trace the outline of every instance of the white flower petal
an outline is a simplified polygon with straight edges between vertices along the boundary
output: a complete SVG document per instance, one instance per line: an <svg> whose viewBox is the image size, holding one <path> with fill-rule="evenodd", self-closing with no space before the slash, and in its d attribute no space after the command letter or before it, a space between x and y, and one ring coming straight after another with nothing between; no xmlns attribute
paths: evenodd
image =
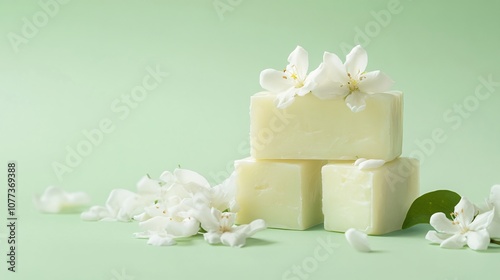
<svg viewBox="0 0 500 280"><path fill-rule="evenodd" d="M305 79L308 69L308 54L306 50L300 46L297 46L290 54L288 58L288 61L290 65L294 67L292 68L296 71L300 78Z"/></svg>
<svg viewBox="0 0 500 280"><path fill-rule="evenodd" d="M487 249L489 244L490 244L490 237L488 233L484 228L483 230L475 231L469 231L467 234L467 244L471 249L476 250L485 250Z"/></svg>
<svg viewBox="0 0 500 280"><path fill-rule="evenodd" d="M477 231L485 229L491 224L494 217L494 210L490 210L490 211L477 215L472 222L472 223L469 224L468 228L473 231Z"/></svg>
<svg viewBox="0 0 500 280"><path fill-rule="evenodd" d="M218 231L220 226L220 218L221 212L215 208L211 208L211 209L206 206L199 206L195 209L192 209L192 214L200 223L202 228L208 232L211 231Z"/></svg>
<svg viewBox="0 0 500 280"><path fill-rule="evenodd" d="M450 234L455 234L461 231L459 225L454 224L448 219L444 213L440 212L432 215L430 219L430 224L439 232Z"/></svg>
<svg viewBox="0 0 500 280"><path fill-rule="evenodd" d="M366 106L365 97L366 99L366 93L358 92L360 91L355 91L350 94L346 97L345 101L347 105L351 110L353 112L359 112L364 110Z"/></svg>
<svg viewBox="0 0 500 280"><path fill-rule="evenodd" d="M346 57L345 65L346 69L347 72L350 73L352 78L358 80L359 75L365 71L368 61L368 59L366 51L359 45L356 45Z"/></svg>
<svg viewBox="0 0 500 280"><path fill-rule="evenodd" d="M363 252L369 252L371 251L367 236L368 235L364 233L353 228L349 228L345 233L345 237L350 245L355 249L358 251Z"/></svg>
<svg viewBox="0 0 500 280"><path fill-rule="evenodd" d="M316 86L311 92L320 99L340 98L345 96L349 93L349 89L346 85L349 80L345 67L337 56L332 53L325 52L323 56L323 61L318 68L311 73L309 77L316 82Z"/></svg>
<svg viewBox="0 0 500 280"><path fill-rule="evenodd" d="M454 235L450 234L444 234L436 232L431 230L432 231L428 231L425 238L433 243L441 244L444 241Z"/></svg>
<svg viewBox="0 0 500 280"><path fill-rule="evenodd" d="M394 82L386 75L380 71L373 71L362 75L362 80L358 84L359 90L366 93L381 93L385 92L390 89Z"/></svg>
<svg viewBox="0 0 500 280"><path fill-rule="evenodd" d="M152 179L148 176L146 175L141 178L137 184L137 189L139 194L154 194L158 193L160 186L158 181Z"/></svg>
<svg viewBox="0 0 500 280"><path fill-rule="evenodd" d="M245 234L242 232L225 232L221 235L220 239L222 243L223 244L227 246L236 247L242 247L246 244L246 240L249 236Z"/></svg>
<svg viewBox="0 0 500 280"><path fill-rule="evenodd" d="M348 77L346 68L345 66L337 55L332 53L326 52L324 52L323 58L323 62L325 65L325 69L326 69L329 76L329 79L333 81L341 84L345 84L349 81L349 77Z"/></svg>
<svg viewBox="0 0 500 280"><path fill-rule="evenodd" d="M130 198L136 196L136 194L135 193L128 190L122 189L113 189L110 193L107 200L105 204L112 216L116 217L122 206L125 201Z"/></svg>
<svg viewBox="0 0 500 280"><path fill-rule="evenodd" d="M260 84L262 88L273 93L280 93L294 86L292 81L289 79L282 78L286 75L281 71L270 69L266 69L260 72Z"/></svg>
<svg viewBox="0 0 500 280"><path fill-rule="evenodd" d="M491 187L489 199L488 199L490 204L494 207L500 209L500 185L495 185Z"/></svg>
<svg viewBox="0 0 500 280"><path fill-rule="evenodd" d="M283 109L291 105L294 101L295 100L296 88L292 87L285 91L278 94L275 102L278 109Z"/></svg>
<svg viewBox="0 0 500 280"><path fill-rule="evenodd" d="M147 201L142 197L135 194L133 196L129 197L123 201L116 215L116 219L120 221L127 222L132 221L133 217L143 212L147 204Z"/></svg>
<svg viewBox="0 0 500 280"><path fill-rule="evenodd" d="M216 231L209 231L203 234L205 240L210 244L216 244L221 243L221 233Z"/></svg>
<svg viewBox="0 0 500 280"><path fill-rule="evenodd" d="M359 170L366 170L378 168L382 166L386 163L384 160L378 159L369 159L365 160L358 165Z"/></svg>
<svg viewBox="0 0 500 280"><path fill-rule="evenodd" d="M167 220L165 230L166 230L168 234L179 237L187 237L195 235L199 232L200 227L200 223L194 218L190 217L187 218L186 218L181 221L177 221L173 219L169 219Z"/></svg>
<svg viewBox="0 0 500 280"><path fill-rule="evenodd" d="M458 214L455 219L457 221L463 226L467 226L471 223L474 218L475 214L475 207L467 198L463 197L462 197L458 204L454 207L454 212Z"/></svg>
<svg viewBox="0 0 500 280"><path fill-rule="evenodd" d="M174 175L178 182L186 187L191 185L198 186L202 188L209 189L210 185L206 178L204 177L200 174L194 171L183 169L178 168L174 170Z"/></svg>
<svg viewBox="0 0 500 280"><path fill-rule="evenodd" d="M175 240L171 237L169 236L165 236L156 234L152 234L154 235L151 235L147 243L148 245L159 246L170 246L176 244Z"/></svg>
<svg viewBox="0 0 500 280"><path fill-rule="evenodd" d="M157 232L162 231L164 230L169 219L170 218L159 216L155 216L157 217L152 217L152 218L145 221L139 223L139 228L144 231L153 231Z"/></svg>
<svg viewBox="0 0 500 280"><path fill-rule="evenodd" d="M313 90L315 90L316 86L317 86L316 82L311 79L306 79L306 80L303 86L299 88L295 88L295 94L298 96L304 96L309 93Z"/></svg>
<svg viewBox="0 0 500 280"><path fill-rule="evenodd" d="M488 204L490 205L490 209L494 209L495 213L492 221L488 229L491 238L499 238L500 240L500 185L494 185L491 189L489 198L488 199Z"/></svg>
<svg viewBox="0 0 500 280"><path fill-rule="evenodd" d="M340 82L334 81L324 63L323 63L316 69L310 73L309 78L315 82L315 87L311 90L313 95L314 95L320 99L328 99L339 98L343 97L349 93L349 89Z"/></svg>
<svg viewBox="0 0 500 280"><path fill-rule="evenodd" d="M233 212L237 212L237 205L235 197L237 188L236 181L236 172L233 171L231 175L225 180L221 184L214 186L211 190L212 195L211 196L212 200L211 205L221 211L228 209Z"/></svg>
<svg viewBox="0 0 500 280"><path fill-rule="evenodd" d="M159 179L169 185L169 184L173 183L174 179L175 179L174 175L170 172L168 171L164 171L159 177Z"/></svg>
<svg viewBox="0 0 500 280"><path fill-rule="evenodd" d="M441 242L440 247L450 249L458 249L463 247L467 242L467 241L466 237L462 234L455 234Z"/></svg>
<svg viewBox="0 0 500 280"><path fill-rule="evenodd" d="M249 224L248 232L248 236L252 236L256 233L262 230L266 229L266 224L264 220L260 219L256 219Z"/></svg>
<svg viewBox="0 0 500 280"><path fill-rule="evenodd" d="M108 209L106 207L100 206L93 206L87 211L82 212L80 216L82 220L89 221L97 221L108 218L111 218L112 216Z"/></svg>

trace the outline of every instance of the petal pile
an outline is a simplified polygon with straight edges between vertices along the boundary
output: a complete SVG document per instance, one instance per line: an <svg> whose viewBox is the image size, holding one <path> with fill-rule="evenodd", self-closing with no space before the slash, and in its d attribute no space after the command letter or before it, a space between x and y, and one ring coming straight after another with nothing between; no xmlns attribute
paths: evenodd
<svg viewBox="0 0 500 280"><path fill-rule="evenodd" d="M177 168L172 172L164 171L157 180L144 176L137 184L137 192L121 189L112 190L104 206L94 206L81 214L81 219L89 221L119 221L126 222L135 220L139 222L139 227L141 231L134 234L135 238L146 238L148 244L158 246L167 246L176 244L176 239L190 237L201 233L201 229L205 230L203 234L206 241L210 244L222 244L235 247L241 247L245 245L247 239L257 232L266 228L264 220L257 220L247 225L235 225L236 213L238 207L235 199L236 189L235 173L219 185L211 187L209 183L202 175L190 170Z"/></svg>

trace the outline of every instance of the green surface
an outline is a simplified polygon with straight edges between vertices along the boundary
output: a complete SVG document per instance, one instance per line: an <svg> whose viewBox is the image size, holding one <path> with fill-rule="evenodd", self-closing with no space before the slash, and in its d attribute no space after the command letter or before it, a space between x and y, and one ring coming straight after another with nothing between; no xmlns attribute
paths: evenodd
<svg viewBox="0 0 500 280"><path fill-rule="evenodd" d="M2 0L0 7L0 166L5 166L0 173L0 220L6 224L6 162L15 159L18 164L18 265L16 274L6 271L6 226L0 227L1 247L0 279L9 279L258 279L281 279L295 266L309 266L308 279L496 279L492 271L500 259L500 246L483 253L467 250L445 250L428 244L424 237L428 227L420 226L386 236L369 238L375 252L367 254L356 253L345 241L343 235L325 232L319 228L304 232L269 230L260 233L243 249L209 246L199 238L173 247L152 247L130 236L139 228L133 223L84 223L75 215L41 215L32 208L31 196L53 184L70 191L84 190L92 196L94 204L103 204L111 188L122 187L132 189L145 172L157 177L164 170L171 170L178 166L198 171L215 183L229 174L232 161L248 155L249 96L260 90L258 80L260 71L266 68L283 68L289 53L299 44L310 53L310 71L318 65L325 50L344 55L345 45L352 46L357 41L364 45L369 55L368 70L382 70L396 81L394 88L405 92L404 153L422 159L421 192L449 188L479 203L488 195L490 186L499 182L500 127L498 123L500 109L500 62L499 3L492 1L264 1L227 0L181 1L68 1L53 6L54 1L16 1ZM54 162L65 164L66 157L86 139L82 131L94 131L101 124L107 132L88 149L88 153L59 176L54 171ZM158 67L168 75L140 101L127 104L126 99L148 74L148 68ZM330 237L337 246L323 261L314 261L316 247ZM230 9L219 15L213 4L227 5ZM39 3L52 3L47 13ZM480 83L482 79L495 81L487 87Z"/></svg>

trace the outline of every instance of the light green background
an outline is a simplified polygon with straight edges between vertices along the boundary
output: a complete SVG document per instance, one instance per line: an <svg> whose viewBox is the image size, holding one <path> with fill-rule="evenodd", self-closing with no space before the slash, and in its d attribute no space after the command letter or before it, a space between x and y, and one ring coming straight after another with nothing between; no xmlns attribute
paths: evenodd
<svg viewBox="0 0 500 280"><path fill-rule="evenodd" d="M94 204L103 204L111 188L123 187L133 190L138 179L146 173L156 176L179 165L198 171L215 183L229 172L232 161L248 155L249 97L260 89L258 79L261 69L284 67L289 53L299 44L309 51L311 71L320 63L323 50L345 55L342 46L362 42L369 54L368 70L382 70L396 81L394 88L405 92L404 155L422 156L421 192L444 188L452 189L476 202L481 202L493 184L500 183L498 159L500 154L500 84L479 92L490 95L480 100L473 96L482 78L500 82L499 3L494 1L253 1L247 0L159 1L68 1L43 23L43 8L35 1L1 0L0 7L0 167L1 224L5 223L6 164L9 159L18 161L18 273L7 273L5 259L6 226L1 226L0 279L20 279L280 279L295 265L310 264L320 240L332 239L337 248L308 275L309 279L471 279L477 275L484 279L496 279L500 248L494 247L483 253L467 250L444 250L430 244L423 238L429 227L423 226L369 240L376 252L369 254L356 253L345 241L343 235L325 232L320 227L304 232L267 230L255 236L244 249L209 246L200 238L171 247L152 247L130 236L138 229L135 223L84 223L75 215L41 215L34 210L30 197L50 185L57 185L69 191L84 190L92 196ZM114 127L81 163L58 179L52 167L54 162L64 163L68 147L74 148L85 139L81 131L98 128L98 123L108 117ZM123 119L111 109L112 104L141 84L148 68L158 66L170 75ZM22 36L25 19L32 23L37 19L38 29L17 47L11 43L12 36ZM220 15L214 7L215 2L231 8ZM440 131L442 135L431 147L428 139ZM465 103L466 108L462 116L453 107Z"/></svg>

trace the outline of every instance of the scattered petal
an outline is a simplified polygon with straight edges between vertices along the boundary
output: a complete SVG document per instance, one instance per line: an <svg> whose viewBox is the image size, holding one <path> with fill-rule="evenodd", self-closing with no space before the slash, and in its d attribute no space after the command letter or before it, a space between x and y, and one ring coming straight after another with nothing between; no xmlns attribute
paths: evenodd
<svg viewBox="0 0 500 280"><path fill-rule="evenodd" d="M90 196L83 192L76 192L72 193L64 191L60 188L52 186L48 186L41 195L35 195L33 199L35 206L39 211L47 213L59 213L63 212L70 213L78 212L90 202Z"/></svg>
<svg viewBox="0 0 500 280"><path fill-rule="evenodd" d="M370 252L371 250L369 244L368 239L366 234L353 228L349 228L345 233L345 236L348 242L351 246L352 247L358 251L363 252Z"/></svg>
<svg viewBox="0 0 500 280"><path fill-rule="evenodd" d="M358 166L359 170L365 170L374 169L378 168L382 166L386 163L384 160L378 159L368 159L359 163Z"/></svg>
<svg viewBox="0 0 500 280"><path fill-rule="evenodd" d="M170 236L166 236L155 234L154 234L150 236L148 241L147 243L148 245L159 246L170 246L176 244L175 240L171 237Z"/></svg>

